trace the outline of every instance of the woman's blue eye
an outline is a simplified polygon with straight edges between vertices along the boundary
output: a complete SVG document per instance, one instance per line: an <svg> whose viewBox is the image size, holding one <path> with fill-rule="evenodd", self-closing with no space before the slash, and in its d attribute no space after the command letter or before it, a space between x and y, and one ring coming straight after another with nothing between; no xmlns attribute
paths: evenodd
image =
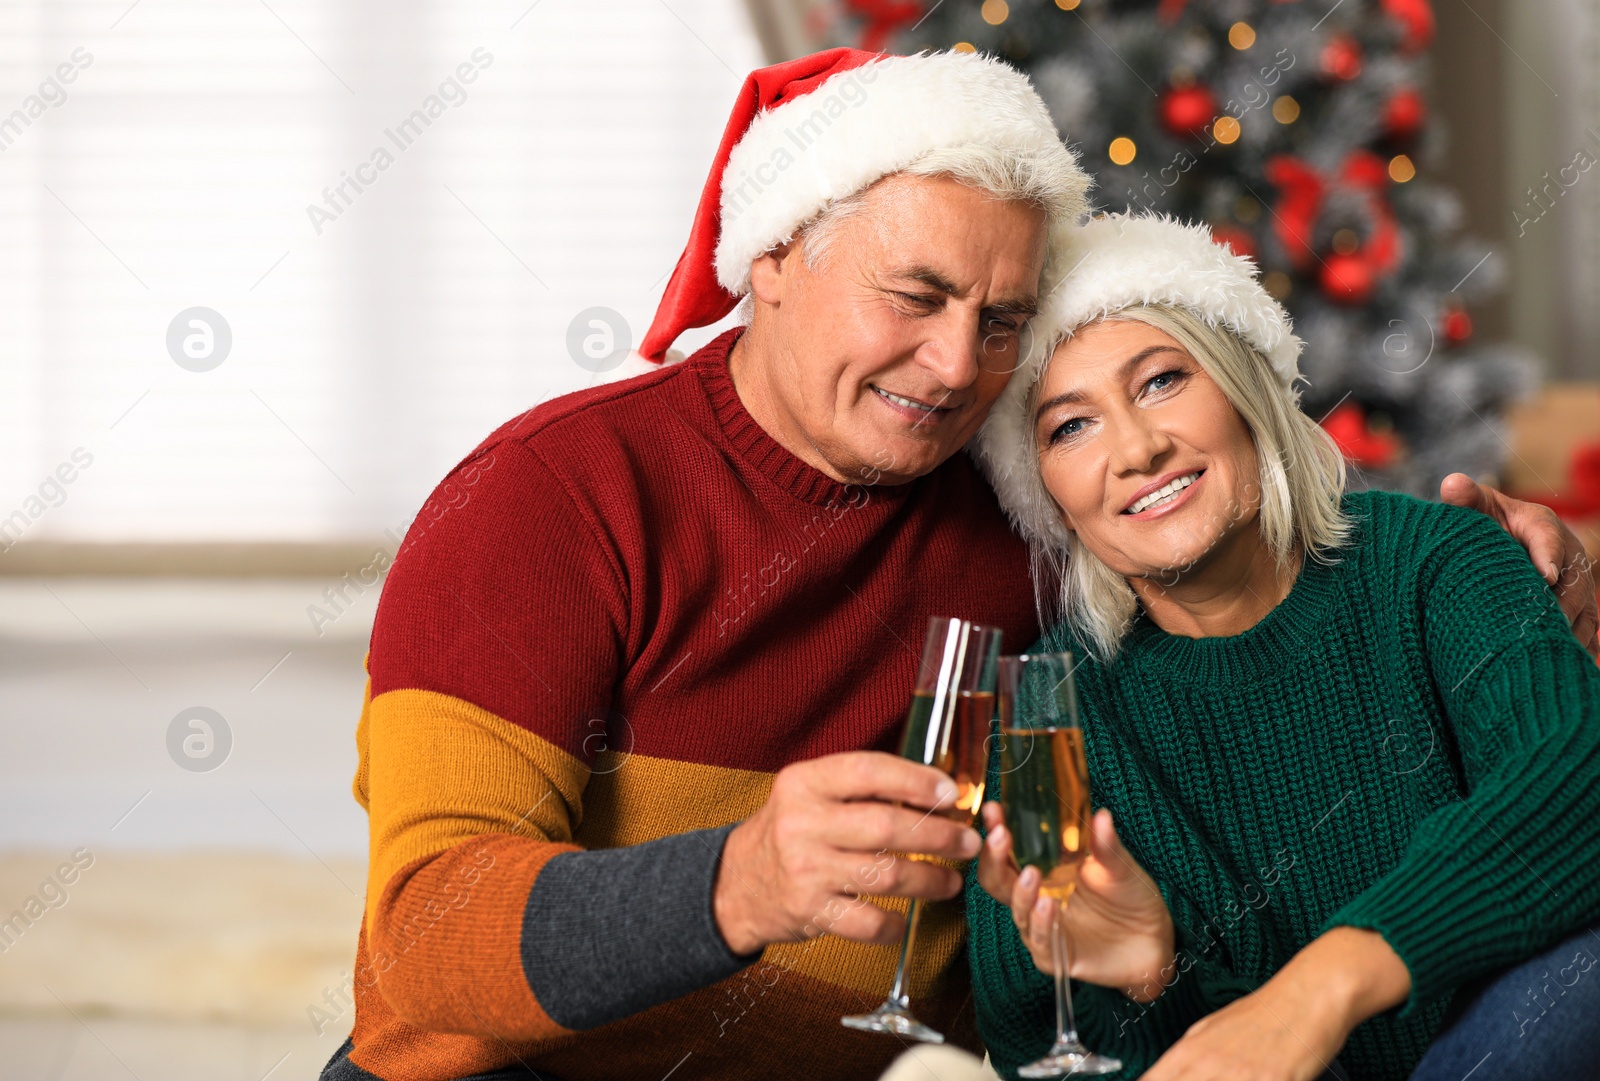
<svg viewBox="0 0 1600 1081"><path fill-rule="evenodd" d="M1085 423L1084 418L1072 418L1059 425L1052 433L1050 441L1053 443L1063 438L1069 438L1082 430L1077 426Z"/></svg>
<svg viewBox="0 0 1600 1081"><path fill-rule="evenodd" d="M1147 388L1160 391L1166 389L1178 380L1184 374L1176 369L1159 374L1146 382Z"/></svg>

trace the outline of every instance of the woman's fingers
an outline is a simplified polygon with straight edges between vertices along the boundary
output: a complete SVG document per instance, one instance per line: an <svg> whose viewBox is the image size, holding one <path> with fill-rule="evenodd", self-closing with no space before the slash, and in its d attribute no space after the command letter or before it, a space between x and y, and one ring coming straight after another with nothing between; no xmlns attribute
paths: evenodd
<svg viewBox="0 0 1600 1081"><path fill-rule="evenodd" d="M1050 938L1059 903L1055 899L1045 895L1039 895L1030 907L1026 938L1027 944L1038 968L1048 974L1054 974L1055 966Z"/></svg>
<svg viewBox="0 0 1600 1081"><path fill-rule="evenodd" d="M1102 864L1113 880L1119 881L1129 877L1137 877L1138 871L1137 865L1120 842L1110 811L1103 808L1093 814L1090 831L1091 855Z"/></svg>
<svg viewBox="0 0 1600 1081"><path fill-rule="evenodd" d="M979 810L988 833L979 855L978 878L983 889L998 901L1009 904L1017 876L1017 868L1011 854L1009 831L1005 828L1000 806L993 802L987 802Z"/></svg>
<svg viewBox="0 0 1600 1081"><path fill-rule="evenodd" d="M1047 974L1052 974L1054 970L1050 940L1050 934L1057 907L1056 900L1040 892L1042 877L1037 868L1030 866L1018 873L1011 897L1011 908L1013 919L1024 945L1028 950L1036 967Z"/></svg>
<svg viewBox="0 0 1600 1081"><path fill-rule="evenodd" d="M1015 924L1025 937L1030 924L1030 912L1039 897L1040 875L1036 868L1026 867L1017 875L1009 898L1009 903Z"/></svg>
<svg viewBox="0 0 1600 1081"><path fill-rule="evenodd" d="M1111 812L1103 808L1096 812L1091 823L1090 837L1092 861L1099 867L1086 876L1080 876L1080 884L1092 890L1114 889L1127 900L1145 901L1147 895L1160 896L1150 876L1126 848L1117 832ZM1102 874L1104 878L1096 881Z"/></svg>

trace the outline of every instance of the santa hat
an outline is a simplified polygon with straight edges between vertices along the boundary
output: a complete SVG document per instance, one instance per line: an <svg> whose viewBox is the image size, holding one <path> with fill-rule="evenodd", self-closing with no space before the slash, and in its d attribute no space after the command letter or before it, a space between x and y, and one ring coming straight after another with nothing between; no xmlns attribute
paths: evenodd
<svg viewBox="0 0 1600 1081"><path fill-rule="evenodd" d="M1026 539L1057 549L1065 547L1069 536L1040 475L1028 402L1045 363L1062 340L1085 325L1135 306L1162 305L1186 309L1213 327L1224 327L1262 354L1286 394L1293 396L1302 342L1292 332L1288 314L1257 280L1253 261L1214 241L1209 229L1160 216L1105 215L1070 230L1056 258L1068 269L1041 300L1041 311L1030 323L1032 340L1021 363L970 446L1014 524Z"/></svg>
<svg viewBox="0 0 1600 1081"><path fill-rule="evenodd" d="M674 340L686 329L708 325L728 314L749 289L750 263L786 241L827 207L939 150L981 145L1011 154L1040 191L1049 192L1053 221L1075 220L1084 209L1089 180L1060 138L1046 107L1024 75L998 60L973 53L934 52L902 57L840 47L755 71L746 79L729 119L698 206L690 236L639 351L610 376L620 378L659 368Z"/></svg>

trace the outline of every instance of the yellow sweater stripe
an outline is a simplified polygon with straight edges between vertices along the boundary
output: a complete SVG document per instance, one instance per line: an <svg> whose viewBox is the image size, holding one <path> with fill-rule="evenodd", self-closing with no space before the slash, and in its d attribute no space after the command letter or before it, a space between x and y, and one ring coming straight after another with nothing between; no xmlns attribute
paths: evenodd
<svg viewBox="0 0 1600 1081"><path fill-rule="evenodd" d="M385 692L369 701L358 730L360 761L357 784L365 777L369 818L369 883L366 916L371 926L383 889L398 869L482 834L506 834L559 843L571 843L573 826L582 821L582 795L590 773L579 760L541 737L458 698L430 691L406 689Z"/></svg>
<svg viewBox="0 0 1600 1081"><path fill-rule="evenodd" d="M592 770L549 741L463 700L434 692L407 689L387 692L366 702L358 730L360 765L356 783L357 796L369 809L371 840L367 919L373 927L378 901L396 871L478 835L499 833L599 849L636 845L669 835L739 822L760 810L770 791L774 775L608 750L597 756ZM892 980L898 947L869 946L826 935L807 942L769 945L764 961L867 995L882 995ZM910 976L913 997L930 993L935 977L963 947L964 929L957 902L924 904ZM866 894L864 900L904 914L907 900ZM873 856L866 854L859 886L870 885ZM828 927L828 913L818 913L817 926Z"/></svg>

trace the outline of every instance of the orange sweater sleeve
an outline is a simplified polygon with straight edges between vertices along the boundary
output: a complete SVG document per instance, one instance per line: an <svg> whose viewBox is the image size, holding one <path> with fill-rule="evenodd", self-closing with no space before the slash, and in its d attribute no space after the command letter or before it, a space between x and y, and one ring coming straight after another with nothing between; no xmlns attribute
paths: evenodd
<svg viewBox="0 0 1600 1081"><path fill-rule="evenodd" d="M369 814L369 878L365 912L366 950L380 993L399 1018L422 1029L510 1040L541 1040L595 1025L723 978L751 960L730 954L711 918L710 894L726 828L604 852L587 852L573 842L592 761L604 738L612 689L626 660L629 608L618 559L545 463L515 440L502 440L463 464L439 488L409 532L383 590L369 656L369 693L357 734L362 757L356 792ZM654 969L612 964L619 952L655 959ZM620 925L649 944L636 950L616 936Z"/></svg>

